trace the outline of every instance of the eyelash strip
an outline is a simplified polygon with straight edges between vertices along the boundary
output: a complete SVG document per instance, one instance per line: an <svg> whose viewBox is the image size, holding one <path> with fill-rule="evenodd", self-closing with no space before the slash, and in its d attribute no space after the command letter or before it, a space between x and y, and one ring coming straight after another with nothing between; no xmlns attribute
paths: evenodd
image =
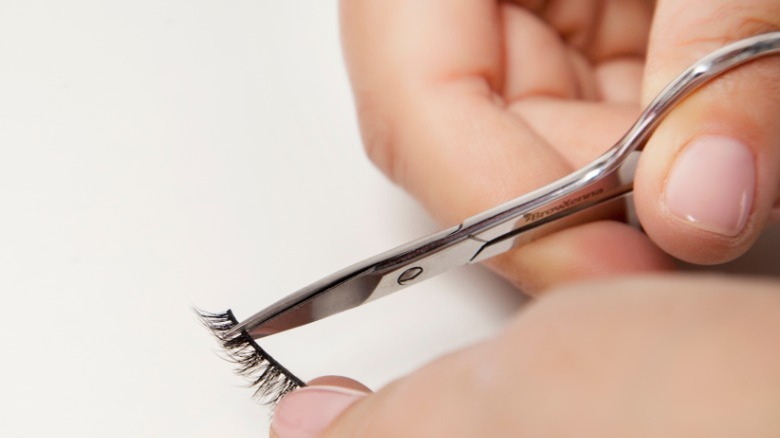
<svg viewBox="0 0 780 438"><path fill-rule="evenodd" d="M230 362L236 364L235 372L249 381L249 387L255 389L254 398L262 404L271 407L275 406L284 395L300 387L306 386L304 382L284 367L257 344L251 336L242 331L238 335L228 336L228 332L239 323L230 310L217 314L206 312L195 310L204 326L209 329L218 341L224 352L223 357Z"/></svg>

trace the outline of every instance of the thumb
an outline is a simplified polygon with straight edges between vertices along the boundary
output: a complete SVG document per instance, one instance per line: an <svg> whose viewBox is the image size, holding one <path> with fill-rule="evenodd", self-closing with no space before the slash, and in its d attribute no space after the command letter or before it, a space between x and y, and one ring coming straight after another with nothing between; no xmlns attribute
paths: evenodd
<svg viewBox="0 0 780 438"><path fill-rule="evenodd" d="M758 236L776 204L780 177L780 123L776 122L780 109L780 88L776 85L780 66L779 57L769 57L738 68L709 84L680 104L661 125L646 147L637 171L635 189L637 213L648 235L663 249L674 256L693 263L708 264L725 262L744 253ZM775 0L712 0L705 2L690 0L659 0L650 39L643 93L646 103L681 71L701 57L723 45L738 39L780 29L780 3Z"/></svg>
<svg viewBox="0 0 780 438"><path fill-rule="evenodd" d="M347 378L334 376L316 378L309 382L307 386L287 394L279 403L276 408L272 419L270 435L273 438L312 438L321 436L332 423L345 411L351 406L370 394L370 390L360 383Z"/></svg>
<svg viewBox="0 0 780 438"><path fill-rule="evenodd" d="M334 386L333 382L326 386L310 386L291 392L281 400L274 414L271 427L272 438L351 437L390 437L519 436L506 430L510 427L515 405L509 402L521 394L513 385L507 385L508 376L516 373L516 367L504 365L513 350L505 339L500 336L443 356L405 376L394 381L372 394L354 387Z"/></svg>

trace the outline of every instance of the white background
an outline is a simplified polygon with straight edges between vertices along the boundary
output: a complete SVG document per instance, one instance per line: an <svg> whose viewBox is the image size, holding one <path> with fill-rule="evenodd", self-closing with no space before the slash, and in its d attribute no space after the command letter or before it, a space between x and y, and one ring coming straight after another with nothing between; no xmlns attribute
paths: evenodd
<svg viewBox="0 0 780 438"><path fill-rule="evenodd" d="M255 437L266 435L266 410L250 401L250 392L217 355L215 343L197 323L190 306L217 311L230 307L241 318L332 271L436 229L414 202L383 178L362 153L339 45L336 1L140 0L129 2L0 0L0 347L0 436L126 436ZM517 293L479 267L469 267L440 277L373 304L262 342L278 359L306 380L325 373L350 375L375 388L444 352L493 334L521 303ZM777 228L761 239L759 251L729 269L779 273L776 261L780 237Z"/></svg>

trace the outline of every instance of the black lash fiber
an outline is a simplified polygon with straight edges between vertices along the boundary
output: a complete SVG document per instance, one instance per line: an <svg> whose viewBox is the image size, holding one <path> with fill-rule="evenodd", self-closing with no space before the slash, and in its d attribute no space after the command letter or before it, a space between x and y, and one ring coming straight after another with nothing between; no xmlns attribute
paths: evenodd
<svg viewBox="0 0 780 438"><path fill-rule="evenodd" d="M196 309L196 312L199 316L204 326L210 330L218 341L224 352L223 357L230 362L236 364L235 372L249 381L249 386L255 389L254 398L262 404L269 407L275 406L284 395L300 387L306 386L304 382L289 371L260 347L250 335L243 331L231 336L227 333L239 323L230 310L217 314L204 312Z"/></svg>

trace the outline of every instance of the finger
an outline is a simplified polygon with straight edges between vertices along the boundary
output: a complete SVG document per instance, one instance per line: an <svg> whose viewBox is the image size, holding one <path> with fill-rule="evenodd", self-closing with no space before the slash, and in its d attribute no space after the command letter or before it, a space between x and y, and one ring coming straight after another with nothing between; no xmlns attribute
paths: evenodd
<svg viewBox="0 0 780 438"><path fill-rule="evenodd" d="M361 383L349 378L338 376L327 376L314 379L304 387L285 395L276 407L272 420L270 435L275 438L286 438L291 437L302 438L319 436L333 420L351 405L370 394L370 389Z"/></svg>
<svg viewBox="0 0 780 438"><path fill-rule="evenodd" d="M504 345L500 347L496 338L445 356L405 377L390 384L371 396L361 400L334 420L323 436L328 437L361 436L370 437L431 437L516 436L508 429L505 414L512 406L504 402L509 396L505 382L506 374L493 374L494 366L501 363Z"/></svg>
<svg viewBox="0 0 780 438"><path fill-rule="evenodd" d="M500 99L504 76L499 2L479 0L378 1L344 0L341 5L344 52L355 94L363 139L370 156L390 177L411 192L442 222L452 223L538 187L568 173L571 169L564 160L518 118L506 111Z"/></svg>
<svg viewBox="0 0 780 438"><path fill-rule="evenodd" d="M739 281L722 277L655 276L615 279L568 286L543 297L521 317L514 320L502 337L514 346L517 353L503 360L518 377L507 382L530 400L521 411L524 432L510 436L712 436L729 429L735 435L774 435L780 428L774 409L778 402L780 350L774 337L780 327L780 299L777 282Z"/></svg>
<svg viewBox="0 0 780 438"><path fill-rule="evenodd" d="M360 400L338 415L322 436L418 437L445 436L619 436L658 435L659 429L672 436L709 436L725 430L736 431L736 435L775 435L779 428L773 408L778 402L780 351L774 335L779 330L777 283L765 282L739 282L718 277L686 278L670 277L613 280L563 288L532 303L497 337L442 358Z"/></svg>
<svg viewBox="0 0 780 438"><path fill-rule="evenodd" d="M637 105L618 103L599 103L584 101L563 101L559 99L537 98L529 98L513 103L509 109L519 115L545 140L562 155L573 168L579 168L589 163L616 143L636 119L640 111Z"/></svg>
<svg viewBox="0 0 780 438"><path fill-rule="evenodd" d="M643 0L622 0L602 2L582 0L548 2L543 12L504 3L501 8L505 39L506 85L505 97L512 102L528 96L542 96L572 99L638 101L638 86L614 81L616 72L623 78L626 68L634 70L644 57L650 20L652 15L651 1ZM529 2L517 1L522 6Z"/></svg>
<svg viewBox="0 0 780 438"><path fill-rule="evenodd" d="M671 254L689 262L709 264L726 261L743 253L757 237L769 217L780 183L780 126L775 119L780 107L780 91L776 78L780 68L780 61L776 57L753 62L717 79L679 105L661 125L645 149L637 171L635 189L637 209L641 222L654 241ZM780 3L774 0L732 1L718 0L703 2L660 0L651 36L644 87L645 103L676 75L706 53L737 39L780 28Z"/></svg>
<svg viewBox="0 0 780 438"><path fill-rule="evenodd" d="M594 62L600 62L609 59L628 56L632 57L644 55L646 49L648 32L653 11L653 1L644 0L553 0L548 3L541 15L556 28L569 45L573 46Z"/></svg>
<svg viewBox="0 0 780 438"><path fill-rule="evenodd" d="M601 97L605 102L622 103L630 103L639 106L642 77L644 70L644 63L642 59L619 59L600 63L596 70L596 79L600 86Z"/></svg>
<svg viewBox="0 0 780 438"><path fill-rule="evenodd" d="M553 287L590 279L606 278L643 273L674 270L674 265L670 258L639 231L622 223L611 221L599 221L585 224L560 231L534 242L525 245L522 251L511 252L507 257L490 262L490 266L500 272L508 272L507 277L514 282L517 287L531 295L539 295Z"/></svg>
<svg viewBox="0 0 780 438"><path fill-rule="evenodd" d="M580 79L578 73L579 69L575 70L574 53L565 43L557 32L539 17L526 9L504 4L501 8L505 39L506 56L505 60L507 72L503 94L507 102L516 102L531 96L541 96L565 99L576 99L582 97L594 98L598 93L595 86L595 79Z"/></svg>

